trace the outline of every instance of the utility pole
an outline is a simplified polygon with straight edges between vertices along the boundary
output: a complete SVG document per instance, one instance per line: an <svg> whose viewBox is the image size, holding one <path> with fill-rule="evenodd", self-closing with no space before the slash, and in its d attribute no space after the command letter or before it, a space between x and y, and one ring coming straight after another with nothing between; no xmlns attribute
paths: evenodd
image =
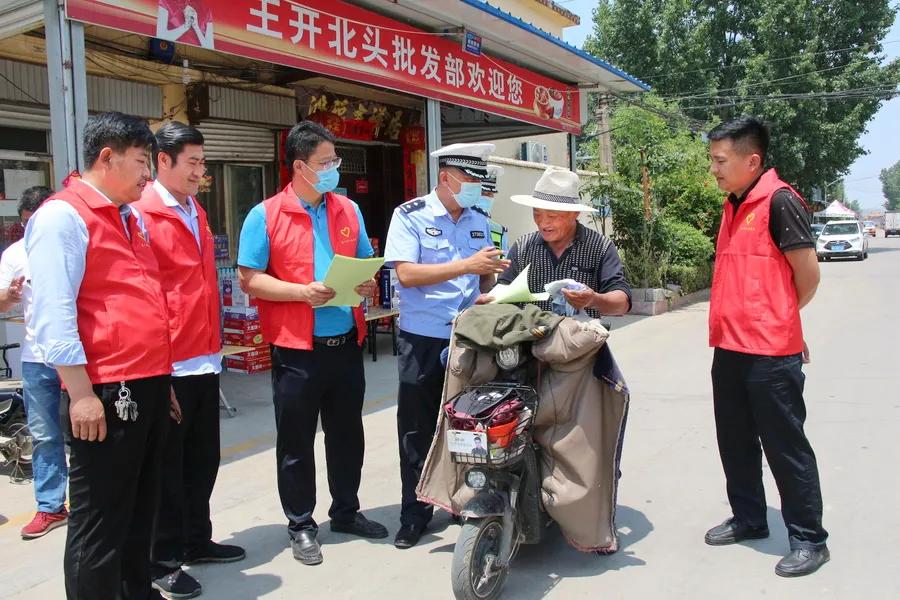
<svg viewBox="0 0 900 600"><path fill-rule="evenodd" d="M646 148L640 148L642 179L644 215L646 220L651 220L650 192L650 186L648 169L646 161Z"/></svg>

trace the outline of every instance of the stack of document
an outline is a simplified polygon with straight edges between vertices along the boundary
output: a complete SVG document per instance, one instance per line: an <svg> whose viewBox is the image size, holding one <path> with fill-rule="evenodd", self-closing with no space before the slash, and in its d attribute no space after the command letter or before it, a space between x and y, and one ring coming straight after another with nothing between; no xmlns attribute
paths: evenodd
<svg viewBox="0 0 900 600"><path fill-rule="evenodd" d="M384 263L384 258L379 257L366 259L353 258L340 255L335 255L322 284L336 291L336 296L322 306L324 307L339 306L358 306L362 300L354 289L366 281L372 279Z"/></svg>

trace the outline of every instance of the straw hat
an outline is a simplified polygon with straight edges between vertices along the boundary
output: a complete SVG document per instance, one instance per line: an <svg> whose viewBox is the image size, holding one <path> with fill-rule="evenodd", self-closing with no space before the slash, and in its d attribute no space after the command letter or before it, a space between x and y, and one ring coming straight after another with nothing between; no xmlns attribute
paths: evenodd
<svg viewBox="0 0 900 600"><path fill-rule="evenodd" d="M534 192L530 195L512 195L510 200L518 204L534 208L557 211L582 212L597 212L596 208L582 204L579 191L581 185L579 176L574 172L558 167L548 167L535 186Z"/></svg>

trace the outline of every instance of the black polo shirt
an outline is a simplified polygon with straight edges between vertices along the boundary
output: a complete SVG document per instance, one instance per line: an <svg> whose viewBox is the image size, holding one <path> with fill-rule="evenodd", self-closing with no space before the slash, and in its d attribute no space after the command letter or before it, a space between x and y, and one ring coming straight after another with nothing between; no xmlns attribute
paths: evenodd
<svg viewBox="0 0 900 600"><path fill-rule="evenodd" d="M772 239L782 252L804 248L815 248L815 239L812 234L809 214L805 205L801 199L789 189L785 188L775 192L771 202L769 220L769 228ZM752 189L758 184L758 179L739 197L729 193L728 199L736 211L744 201Z"/></svg>
<svg viewBox="0 0 900 600"><path fill-rule="evenodd" d="M618 289L626 293L631 307L631 289L624 276L623 267L615 245L610 239L578 222L573 243L557 257L538 231L519 237L506 254L512 265L497 278L499 283L509 284L530 263L529 286L533 292L542 292L546 284L557 280L569 278L583 283L598 293L607 293ZM540 309L550 310L550 302L539 302ZM589 314L597 316L593 310L589 308Z"/></svg>

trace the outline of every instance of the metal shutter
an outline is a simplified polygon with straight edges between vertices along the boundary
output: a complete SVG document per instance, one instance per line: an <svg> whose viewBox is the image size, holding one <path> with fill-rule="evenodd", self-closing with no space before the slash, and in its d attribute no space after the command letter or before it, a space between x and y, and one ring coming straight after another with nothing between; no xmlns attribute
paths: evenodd
<svg viewBox="0 0 900 600"><path fill-rule="evenodd" d="M47 130L51 129L49 109L40 107L19 106L10 104L0 103L0 126L32 129Z"/></svg>
<svg viewBox="0 0 900 600"><path fill-rule="evenodd" d="M7 0L4 7L0 8L0 39L33 29L39 26L44 21L44 3L39 0Z"/></svg>
<svg viewBox="0 0 900 600"><path fill-rule="evenodd" d="M162 92L160 86L138 82L88 75L86 83L88 99L88 110L93 113L114 110L127 114L146 118L157 119L162 116ZM0 58L0 99L15 102L35 104L49 104L49 86L46 66L32 64Z"/></svg>
<svg viewBox="0 0 900 600"><path fill-rule="evenodd" d="M275 136L272 130L257 127L210 121L203 121L197 126L205 138L204 153L207 160L218 161L238 161L258 163L267 163L276 161L275 142Z"/></svg>

